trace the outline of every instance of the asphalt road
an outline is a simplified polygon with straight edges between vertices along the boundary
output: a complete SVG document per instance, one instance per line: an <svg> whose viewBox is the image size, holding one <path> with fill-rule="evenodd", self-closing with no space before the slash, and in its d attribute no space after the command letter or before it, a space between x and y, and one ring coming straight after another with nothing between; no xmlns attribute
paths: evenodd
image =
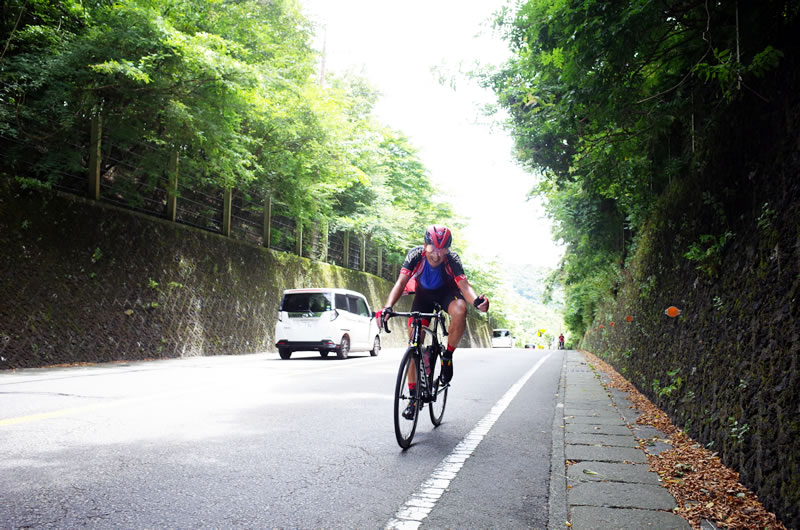
<svg viewBox="0 0 800 530"><path fill-rule="evenodd" d="M426 510L421 528L543 528L547 525L553 416L563 355L557 351L459 349L455 356L455 375L442 426L434 429L424 410L411 448L402 452L395 442L392 420L392 393L401 350L384 350L379 357L355 353L345 361L297 352L284 362L275 353L2 372L0 381L0 527L193 528L203 527L382 528L395 519L469 433L472 450L444 484L445 490ZM495 412L487 433L476 438L474 429Z"/></svg>

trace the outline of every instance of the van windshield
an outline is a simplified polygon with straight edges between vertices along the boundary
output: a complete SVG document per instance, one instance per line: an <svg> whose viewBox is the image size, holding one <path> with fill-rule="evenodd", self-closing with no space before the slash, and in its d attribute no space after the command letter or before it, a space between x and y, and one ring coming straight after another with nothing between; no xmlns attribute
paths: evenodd
<svg viewBox="0 0 800 530"><path fill-rule="evenodd" d="M509 330L501 329L496 329L494 330L493 331L493 337L496 338L505 337L510 335L510 334Z"/></svg>
<svg viewBox="0 0 800 530"><path fill-rule="evenodd" d="M330 295L327 293L291 293L284 296L281 310L289 313L289 317L307 316L311 313L317 315L331 309Z"/></svg>

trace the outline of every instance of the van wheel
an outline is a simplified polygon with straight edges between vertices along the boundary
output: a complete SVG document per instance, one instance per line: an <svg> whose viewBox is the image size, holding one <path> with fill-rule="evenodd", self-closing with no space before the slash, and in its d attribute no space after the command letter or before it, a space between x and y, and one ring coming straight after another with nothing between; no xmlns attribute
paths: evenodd
<svg viewBox="0 0 800 530"><path fill-rule="evenodd" d="M376 356L380 353L381 345L379 336L376 335L374 339L373 346L372 350L370 350L370 355L372 356Z"/></svg>
<svg viewBox="0 0 800 530"><path fill-rule="evenodd" d="M337 350L337 357L340 359L347 359L350 349L350 342L348 336L344 335L342 338L338 349Z"/></svg>
<svg viewBox="0 0 800 530"><path fill-rule="evenodd" d="M278 351L281 358L285 360L290 358L292 353L292 350L288 348L278 348Z"/></svg>
<svg viewBox="0 0 800 530"><path fill-rule="evenodd" d="M320 353L321 357L325 358L329 355L330 351L328 350L320 350Z"/></svg>

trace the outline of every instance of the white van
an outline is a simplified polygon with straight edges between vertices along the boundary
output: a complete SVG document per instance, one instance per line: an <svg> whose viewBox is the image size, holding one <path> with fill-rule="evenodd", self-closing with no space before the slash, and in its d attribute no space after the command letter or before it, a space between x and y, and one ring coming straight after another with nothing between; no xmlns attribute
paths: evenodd
<svg viewBox="0 0 800 530"><path fill-rule="evenodd" d="M492 333L492 348L513 348L514 344L514 338L512 335L510 330L501 328L499 329L494 329Z"/></svg>
<svg viewBox="0 0 800 530"><path fill-rule="evenodd" d="M294 351L317 351L324 357L334 350L340 359L346 359L350 351L369 351L372 356L376 356L380 351L379 329L365 297L360 293L343 289L329 288L289 289L283 292L275 333L276 346L282 359L289 359Z"/></svg>

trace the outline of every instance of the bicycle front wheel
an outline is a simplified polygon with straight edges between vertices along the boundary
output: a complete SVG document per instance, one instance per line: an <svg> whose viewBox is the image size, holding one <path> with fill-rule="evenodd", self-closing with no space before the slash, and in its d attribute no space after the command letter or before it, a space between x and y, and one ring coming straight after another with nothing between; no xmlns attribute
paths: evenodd
<svg viewBox="0 0 800 530"><path fill-rule="evenodd" d="M440 352L436 352L430 360L430 364L432 373L430 380L432 389L429 410L430 419L434 426L440 425L444 414L450 384L441 384L440 379L441 369Z"/></svg>
<svg viewBox="0 0 800 530"><path fill-rule="evenodd" d="M409 367L413 364L416 369L416 373L419 374L418 358L414 347L409 347L402 358L397 377L394 398L394 425L397 442L404 450L410 446L416 429L420 408L422 404L418 394L418 386L412 394L408 387L408 375ZM403 415L413 400L414 405L411 416L407 418Z"/></svg>

